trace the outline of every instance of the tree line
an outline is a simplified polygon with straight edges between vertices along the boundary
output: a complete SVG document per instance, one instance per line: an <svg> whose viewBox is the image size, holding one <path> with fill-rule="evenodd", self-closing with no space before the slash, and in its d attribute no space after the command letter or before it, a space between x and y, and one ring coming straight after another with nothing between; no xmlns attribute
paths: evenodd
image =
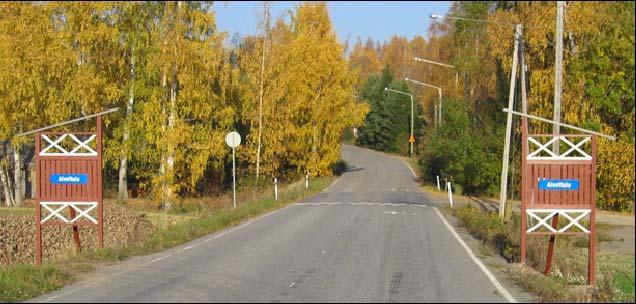
<svg viewBox="0 0 636 304"><path fill-rule="evenodd" d="M453 181L461 191L471 194L498 195L506 116L502 111L508 104L515 23L522 23L528 94L528 114L551 119L553 114L556 6L554 2L459 1L453 2L448 15L493 21L498 24L444 18L429 26L427 39L417 36L411 39L395 36L386 42L356 41L349 56L349 67L358 74L358 88L362 89L383 75L382 69L387 66L398 80L408 77L442 87L443 94L442 126L434 127L434 106L439 103L436 90L408 84L422 108L424 121L417 139L421 169L428 180L434 182L437 174ZM599 138L597 169L598 206L605 209L634 210L634 133L635 110L634 45L634 2L573 2L567 2L565 17L563 89L561 115L561 122L616 136L617 142ZM513 197L517 198L520 187L520 122L515 118L511 156L510 187ZM552 132L551 124L531 122L531 133L548 134ZM451 68L415 61L415 56L455 66ZM360 143L364 145L367 137L382 133L368 130L373 134L361 134ZM367 121L381 113L371 106ZM515 104L517 110L521 110L520 93L517 89ZM404 128L402 124L386 124L388 128ZM389 146L377 148L392 150ZM571 132L562 127L561 132Z"/></svg>
<svg viewBox="0 0 636 304"><path fill-rule="evenodd" d="M242 135L245 144L237 150L241 173L255 176L255 182L268 182L272 176L290 176L306 172L312 176L331 174L331 166L339 160L342 130L361 124L368 107L354 98L355 75L348 68L344 46L337 40L325 3L299 3L288 16L270 17L268 2L263 4L258 34L230 37L217 29L212 2L172 1L113 2L4 2L0 4L0 139L2 143L0 178L6 205L22 205L25 192L25 175L29 172L27 164L33 157L33 138L14 136L19 133L118 106L120 112L105 117L105 173L117 177L119 198L126 199L129 185L147 190L168 208L182 196L204 194L207 182L222 188L231 173L227 168L229 151L223 140L227 131L236 130ZM70 130L89 128L89 123L66 127Z"/></svg>

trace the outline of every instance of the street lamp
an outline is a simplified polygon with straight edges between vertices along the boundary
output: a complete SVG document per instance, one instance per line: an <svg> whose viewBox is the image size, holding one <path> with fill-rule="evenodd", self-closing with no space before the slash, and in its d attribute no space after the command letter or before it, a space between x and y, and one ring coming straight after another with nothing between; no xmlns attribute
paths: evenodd
<svg viewBox="0 0 636 304"><path fill-rule="evenodd" d="M439 102L439 108L437 120L439 125L441 126L442 117L441 112L442 114L442 91L441 87L435 86L411 79L407 77L405 80L408 81L424 86L433 88L438 90Z"/></svg>
<svg viewBox="0 0 636 304"><path fill-rule="evenodd" d="M449 16L444 16L436 14L431 14L428 16L432 19L448 19L461 20L478 22L498 24L509 25L513 26L518 24L506 22L488 20L478 19L465 18L461 17Z"/></svg>
<svg viewBox="0 0 636 304"><path fill-rule="evenodd" d="M433 61L431 60L423 59L418 57L414 57L414 60L417 61L425 62L434 64L446 67L455 68L455 66L442 63Z"/></svg>
<svg viewBox="0 0 636 304"><path fill-rule="evenodd" d="M456 69L457 68L455 66L438 62L421 58L417 57L414 57L414 60L417 61L429 63L445 67ZM455 70L456 78L455 85L455 89L457 92L458 86L458 74L457 70Z"/></svg>
<svg viewBox="0 0 636 304"><path fill-rule="evenodd" d="M384 91L388 91L392 92L406 95L410 96L411 104L411 115L410 136L409 140L410 146L410 157L414 156L413 155L413 147L414 137L413 132L414 114L414 110L413 95L408 93L388 88L385 87Z"/></svg>

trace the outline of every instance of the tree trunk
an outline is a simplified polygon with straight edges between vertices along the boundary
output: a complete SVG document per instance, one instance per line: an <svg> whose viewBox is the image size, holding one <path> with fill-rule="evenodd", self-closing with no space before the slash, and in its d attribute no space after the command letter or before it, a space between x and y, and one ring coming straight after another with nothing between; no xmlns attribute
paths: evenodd
<svg viewBox="0 0 636 304"><path fill-rule="evenodd" d="M169 142L168 145L168 149L166 157L166 165L165 170L166 178L165 191L164 195L165 199L164 205L166 209L171 209L173 204L173 200L174 170L174 152L175 148L173 144ZM173 132L175 120L176 102L176 77L174 77L170 92L170 109L168 121L168 134L171 134Z"/></svg>
<svg viewBox="0 0 636 304"><path fill-rule="evenodd" d="M0 182L0 196L4 195L5 191L4 187L2 182ZM8 208L8 205L7 206Z"/></svg>
<svg viewBox="0 0 636 304"><path fill-rule="evenodd" d="M170 138L174 127L176 96L176 77L177 73L176 68L177 44L176 38L178 37L176 24L178 20L179 9L182 1L178 1L172 5L172 12L170 12L170 6L166 4L164 18L169 18L170 22L167 26L166 34L163 39L163 48L162 53L166 58L166 53L169 52L169 48L168 39L172 39L173 56L172 60L164 66L162 73L162 89L165 95L168 87L168 73L171 73L169 96L164 95L164 100L169 103L167 124L162 125L164 136ZM173 191L174 147L172 142L169 139L166 143L166 150L161 157L160 172L162 176L161 193L161 205L164 210L168 210L172 208L173 202ZM165 117L165 108L162 107L162 118Z"/></svg>
<svg viewBox="0 0 636 304"><path fill-rule="evenodd" d="M118 195L118 199L123 200L128 200L127 173L127 158L126 147L129 138L129 134L128 125L126 125L124 131L122 139L122 155L120 160L119 173L118 189L119 191ZM134 47L131 47L130 69L131 75L131 84L129 92L129 100L127 105L126 118L126 123L128 124L130 120L132 113L134 101L134 82L135 78L134 61Z"/></svg>
<svg viewBox="0 0 636 304"><path fill-rule="evenodd" d="M167 181L165 191L165 195L166 199L165 204L165 209L171 209L174 202L174 185L175 181L174 179L175 147L173 143L169 141L168 144L168 149L166 159L166 169ZM173 133L176 117L176 106L178 78L177 64L175 60L172 67L172 72L170 94L170 105L168 123L168 135ZM183 1L178 1L174 13L173 20L175 23L172 30L177 31L176 27L176 23L179 19L179 13ZM177 44L176 40L173 45L174 47L174 58L176 59L178 55ZM180 35L176 32L174 35L175 39Z"/></svg>
<svg viewBox="0 0 636 304"><path fill-rule="evenodd" d="M262 55L260 74L259 111L259 116L258 137L256 171L256 179L255 183L257 184L258 182L260 170L260 156L261 152L262 140L262 127L263 97L264 75L265 53L266 44L268 28L269 24L268 22L269 18L269 10L268 3L264 1L264 18L263 22L264 27L263 32Z"/></svg>
<svg viewBox="0 0 636 304"><path fill-rule="evenodd" d="M166 166L167 152L161 154L160 169L160 173L163 178L161 182L161 202L162 208L166 209L168 203L169 195L167 195L168 191L168 183L166 173ZM162 77L162 88L164 92L167 87L167 75L165 69L164 69ZM166 124L162 124L162 130L164 135L167 134L166 129ZM162 109L162 120L165 116L165 109Z"/></svg>
<svg viewBox="0 0 636 304"><path fill-rule="evenodd" d="M120 160L119 172L118 189L118 199L121 200L127 200L128 198L127 177L127 158L126 156L122 156ZM125 132L123 141L127 141L127 135Z"/></svg>
<svg viewBox="0 0 636 304"><path fill-rule="evenodd" d="M22 199L26 198L26 177L27 179L26 172L26 168L24 163L26 159L22 158L21 165L21 174L20 183L21 195Z"/></svg>
<svg viewBox="0 0 636 304"><path fill-rule="evenodd" d="M29 172L30 172L29 177L31 188L30 198L35 199L37 194L37 178L36 174L37 174L35 165L31 165L30 167L29 165Z"/></svg>
<svg viewBox="0 0 636 304"><path fill-rule="evenodd" d="M23 192L24 178L24 174L22 170L22 158L20 154L19 147L14 147L13 151L14 159L14 204L17 206L21 206L23 203L24 194Z"/></svg>
<svg viewBox="0 0 636 304"><path fill-rule="evenodd" d="M5 165L0 165L0 182L2 186L5 200L5 204L8 208L15 205L13 198L11 194L12 190L10 183L10 181L7 173L8 173Z"/></svg>

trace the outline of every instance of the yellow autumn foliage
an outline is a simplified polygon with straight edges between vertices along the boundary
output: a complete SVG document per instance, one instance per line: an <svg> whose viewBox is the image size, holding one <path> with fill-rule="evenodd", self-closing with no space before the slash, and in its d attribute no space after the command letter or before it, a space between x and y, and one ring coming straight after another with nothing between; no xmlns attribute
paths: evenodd
<svg viewBox="0 0 636 304"><path fill-rule="evenodd" d="M598 155L597 167L598 185L597 204L599 208L623 211L630 211L634 210L634 187L636 183L635 178L635 160L634 145L621 141L614 142L604 139L598 139Z"/></svg>

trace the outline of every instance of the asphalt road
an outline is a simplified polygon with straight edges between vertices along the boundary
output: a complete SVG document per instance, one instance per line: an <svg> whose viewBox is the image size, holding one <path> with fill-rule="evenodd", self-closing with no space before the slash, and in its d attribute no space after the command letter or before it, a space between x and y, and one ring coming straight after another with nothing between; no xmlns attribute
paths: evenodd
<svg viewBox="0 0 636 304"><path fill-rule="evenodd" d="M353 167L323 193L233 229L199 239L164 252L136 258L101 269L75 284L33 300L40 302L336 302L504 302L492 283L452 235L423 193L419 191L409 168L401 160L351 146L343 146L343 156Z"/></svg>

